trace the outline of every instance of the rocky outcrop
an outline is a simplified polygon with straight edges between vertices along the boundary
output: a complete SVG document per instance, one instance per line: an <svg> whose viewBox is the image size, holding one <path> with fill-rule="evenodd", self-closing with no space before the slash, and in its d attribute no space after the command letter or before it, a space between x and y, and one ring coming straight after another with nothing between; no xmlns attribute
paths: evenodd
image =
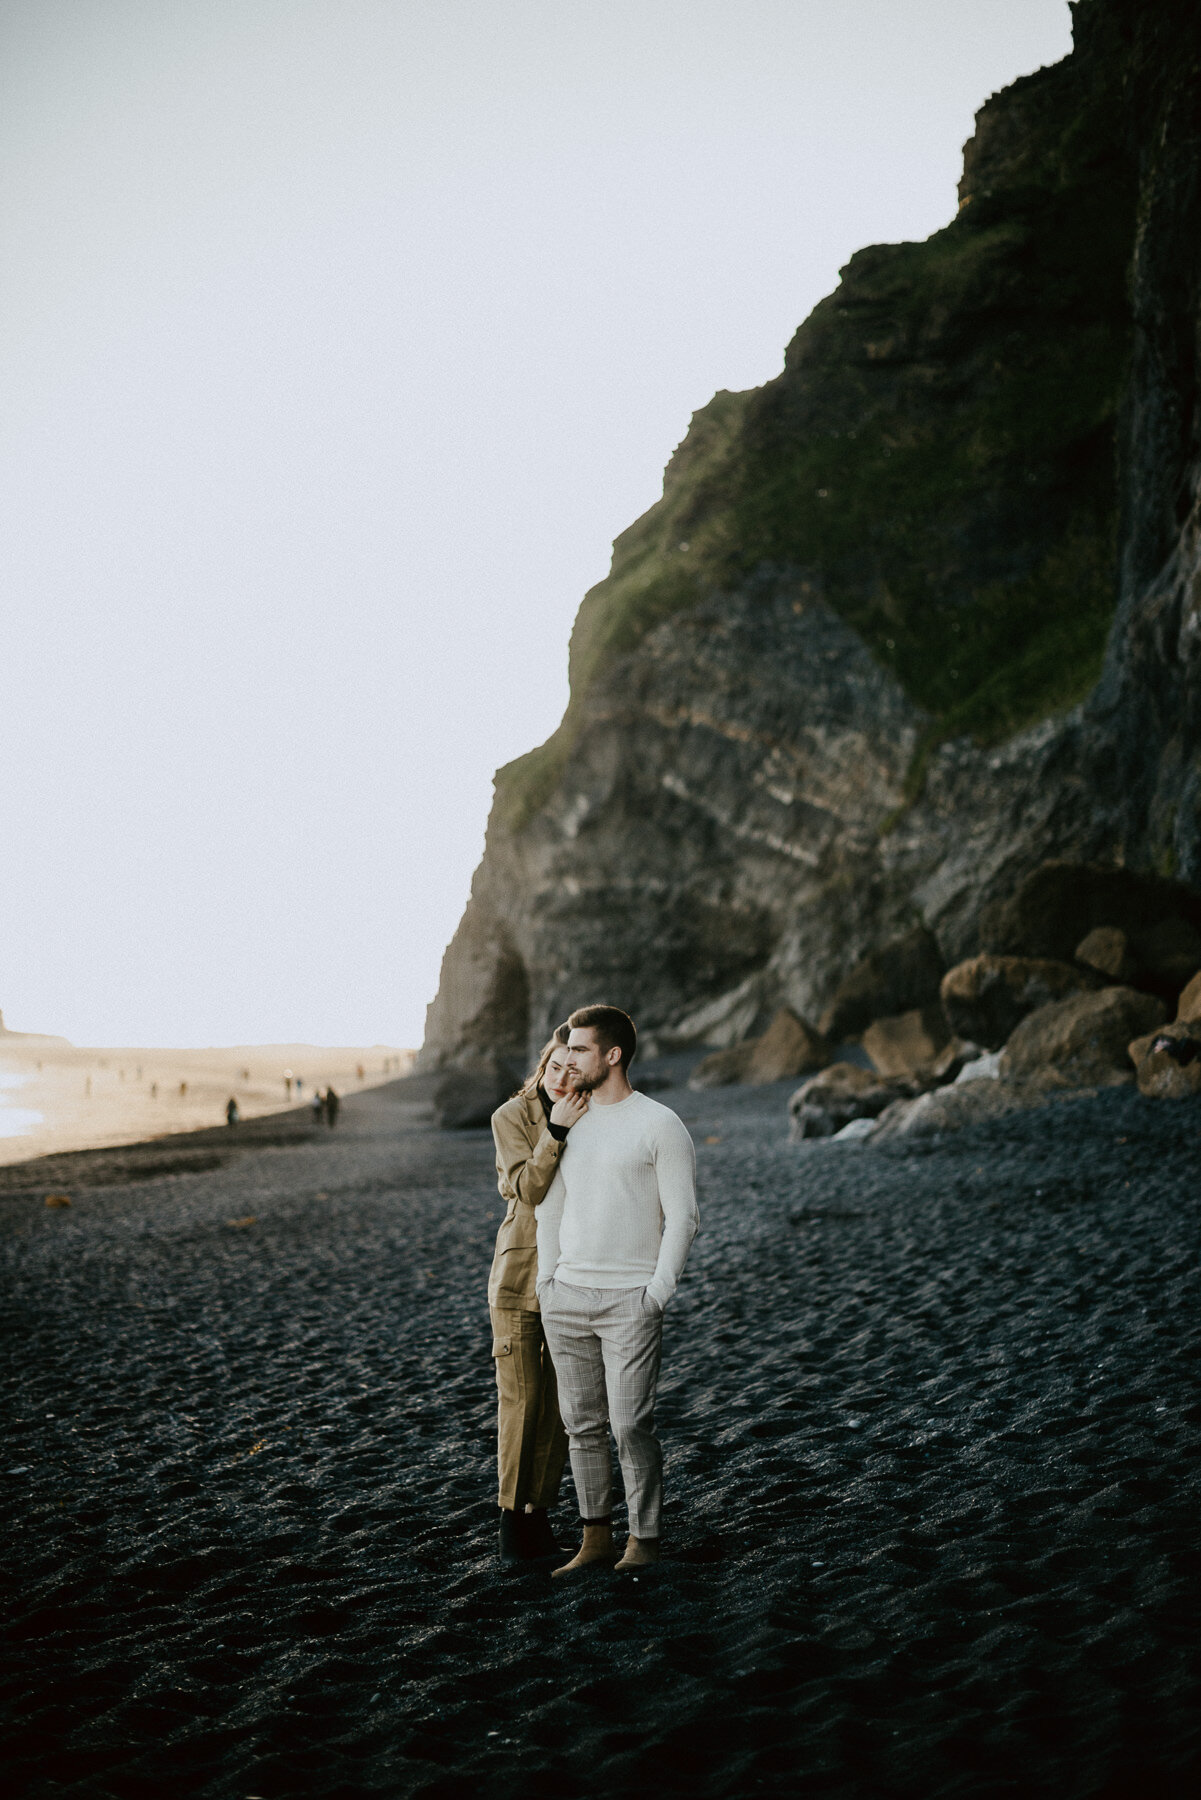
<svg viewBox="0 0 1201 1800"><path fill-rule="evenodd" d="M1139 1091L1148 1097L1159 1099L1188 1099L1201 1094L1201 1035L1188 1023L1176 1022L1133 1042L1129 1049L1130 1059L1134 1063Z"/></svg>
<svg viewBox="0 0 1201 1800"><path fill-rule="evenodd" d="M1096 992L1077 994L1042 1007L1022 1021L1010 1037L1000 1060L1000 1078L1028 1079L1046 1076L1065 1086L1101 1085L1130 1076L1128 1047L1133 1037L1161 1026L1167 1014L1159 998L1127 988L1109 986Z"/></svg>
<svg viewBox="0 0 1201 1800"><path fill-rule="evenodd" d="M1127 927L1078 905L1081 868L1159 881L1176 896L1166 916L1197 927L1180 898L1201 888L1201 537L1197 325L1201 283L1201 18L1196 1L1080 0L1073 56L989 101L966 152L959 216L928 242L864 250L797 334L778 380L750 394L721 394L699 414L666 473L663 500L616 542L611 575L584 599L572 638L570 709L550 743L499 772L486 848L427 1023L425 1066L521 1060L573 1006L600 997L632 1009L651 1048L739 1045L785 1004L835 1037L929 1003L929 976L984 950L1008 955L1004 906L1050 857L1071 865L1063 942L1020 950L1068 963L1092 926ZM876 970L866 1001L848 978L897 941L930 946L906 992Z"/></svg>
<svg viewBox="0 0 1201 1800"><path fill-rule="evenodd" d="M1119 928L1111 926L1099 926L1089 931L1076 947L1073 958L1080 966L1120 985L1128 985L1137 968L1127 935Z"/></svg>
<svg viewBox="0 0 1201 1800"><path fill-rule="evenodd" d="M906 768L917 739L916 712L852 630L826 604L798 600L794 584L765 578L753 597L722 595L657 631L611 682L596 681L586 696L587 725L554 790L527 821L511 823L512 791L502 770L486 848L466 914L446 955L439 994L429 1013L423 1060L454 1058L480 1041L483 996L492 1019L501 970L512 997L504 1036L535 1044L574 1007L600 997L632 1010L651 1049L739 1040L784 1003L811 1018L843 972L870 933L873 908L868 872L882 824L900 801ZM889 721L888 743L879 743L881 720ZM832 891L841 897L833 930Z"/></svg>
<svg viewBox="0 0 1201 1800"><path fill-rule="evenodd" d="M980 922L981 937L990 952L1089 963L1093 955L1120 952L1138 984L1157 992L1157 983L1177 992L1201 960L1201 894L1179 882L1121 867L1050 860L1031 872L1004 902L985 907Z"/></svg>
<svg viewBox="0 0 1201 1800"><path fill-rule="evenodd" d="M443 1129L487 1128L494 1111L513 1094L518 1084L511 1071L486 1063L474 1066L451 1066L439 1072L430 1099L433 1120Z"/></svg>
<svg viewBox="0 0 1201 1800"><path fill-rule="evenodd" d="M936 939L926 928L919 927L867 954L838 985L831 1002L820 1020L820 1030L835 1045L859 1034L875 1020L900 1015L938 1001L943 964Z"/></svg>
<svg viewBox="0 0 1201 1800"><path fill-rule="evenodd" d="M1024 1016L1069 994L1099 986L1097 973L1054 960L1027 956L983 955L966 960L948 972L941 984L941 1002L951 1030L993 1051L1001 1048Z"/></svg>
<svg viewBox="0 0 1201 1800"><path fill-rule="evenodd" d="M1176 1017L1178 1022L1201 1024L1201 971L1199 969L1183 990L1179 998Z"/></svg>
<svg viewBox="0 0 1201 1800"><path fill-rule="evenodd" d="M1171 1023L1144 1033L1128 1045L1128 1056L1134 1066L1140 1091L1149 1097L1168 1099L1189 1098L1201 1092L1201 973L1199 969L1180 994L1175 1018Z"/></svg>
<svg viewBox="0 0 1201 1800"><path fill-rule="evenodd" d="M788 1008L780 1008L763 1036L715 1052L702 1060L691 1076L689 1085L696 1089L740 1083L764 1085L820 1070L832 1061L825 1039Z"/></svg>
<svg viewBox="0 0 1201 1800"><path fill-rule="evenodd" d="M941 1008L932 1005L874 1021L863 1035L862 1045L876 1070L886 1077L914 1075L933 1066L950 1041L951 1035Z"/></svg>
<svg viewBox="0 0 1201 1800"><path fill-rule="evenodd" d="M906 1082L890 1081L850 1063L840 1062L813 1076L799 1087L789 1101L790 1139L795 1143L808 1138L832 1136L854 1121L863 1119L874 1120L899 1098L913 1095L913 1087Z"/></svg>
<svg viewBox="0 0 1201 1800"><path fill-rule="evenodd" d="M913 1100L897 1100L883 1112L870 1136L873 1145L899 1138L934 1136L980 1124L1047 1104L1061 1092L1045 1082L1026 1080L995 1081L981 1080L929 1091Z"/></svg>

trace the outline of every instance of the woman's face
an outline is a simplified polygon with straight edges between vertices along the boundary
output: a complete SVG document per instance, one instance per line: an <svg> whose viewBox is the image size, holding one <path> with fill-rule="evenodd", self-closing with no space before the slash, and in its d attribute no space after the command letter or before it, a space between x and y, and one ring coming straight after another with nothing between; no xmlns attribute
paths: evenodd
<svg viewBox="0 0 1201 1800"><path fill-rule="evenodd" d="M572 1091L566 1050L558 1046L550 1055L543 1078L543 1084L548 1095L553 1102L563 1098Z"/></svg>

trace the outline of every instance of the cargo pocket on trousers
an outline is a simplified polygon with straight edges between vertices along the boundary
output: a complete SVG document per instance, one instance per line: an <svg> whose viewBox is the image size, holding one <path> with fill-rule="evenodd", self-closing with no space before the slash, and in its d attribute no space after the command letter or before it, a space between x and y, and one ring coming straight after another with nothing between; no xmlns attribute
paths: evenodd
<svg viewBox="0 0 1201 1800"><path fill-rule="evenodd" d="M519 1398L519 1377L513 1350L513 1341L511 1335L493 1337L493 1356L495 1364L497 1388L502 1400L513 1402Z"/></svg>

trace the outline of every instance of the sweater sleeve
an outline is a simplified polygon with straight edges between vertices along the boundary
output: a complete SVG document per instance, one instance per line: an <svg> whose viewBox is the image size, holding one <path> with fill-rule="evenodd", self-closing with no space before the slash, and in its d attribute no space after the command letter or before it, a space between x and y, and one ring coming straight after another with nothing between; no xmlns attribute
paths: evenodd
<svg viewBox="0 0 1201 1800"><path fill-rule="evenodd" d="M539 1134L524 1110L507 1103L492 1116L491 1123L496 1151L496 1164L499 1189L506 1200L516 1199L535 1208L544 1198L556 1173L563 1146L545 1127Z"/></svg>
<svg viewBox="0 0 1201 1800"><path fill-rule="evenodd" d="M553 1278L560 1256L560 1225L563 1214L566 1192L564 1183L560 1175L553 1181L548 1196L537 1211L537 1260L536 1291L540 1293L544 1285Z"/></svg>
<svg viewBox="0 0 1201 1800"><path fill-rule="evenodd" d="M663 1227L655 1272L647 1287L653 1299L664 1309L675 1291L693 1239L700 1225L695 1192L695 1149L687 1128L677 1116L664 1109L666 1115L656 1136L654 1157Z"/></svg>

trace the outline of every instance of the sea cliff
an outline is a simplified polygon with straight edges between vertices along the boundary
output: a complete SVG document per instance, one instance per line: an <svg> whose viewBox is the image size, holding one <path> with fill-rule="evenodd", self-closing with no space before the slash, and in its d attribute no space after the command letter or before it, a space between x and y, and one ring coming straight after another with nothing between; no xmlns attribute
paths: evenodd
<svg viewBox="0 0 1201 1800"><path fill-rule="evenodd" d="M816 1021L861 959L899 941L924 943L944 967L981 947L981 921L1047 858L1126 865L1201 888L1201 563L1198 552L1198 336L1201 251L1201 9L1196 0L1079 0L1071 56L994 96L978 115L953 220L925 243L876 246L858 253L788 347L782 375L751 393L720 393L698 414L666 470L662 500L616 540L610 575L583 599L571 640L571 704L550 741L498 772L485 853L428 1014L424 1066L517 1065L571 1005L599 997L630 1008L658 1047L738 1043L783 1004Z"/></svg>

